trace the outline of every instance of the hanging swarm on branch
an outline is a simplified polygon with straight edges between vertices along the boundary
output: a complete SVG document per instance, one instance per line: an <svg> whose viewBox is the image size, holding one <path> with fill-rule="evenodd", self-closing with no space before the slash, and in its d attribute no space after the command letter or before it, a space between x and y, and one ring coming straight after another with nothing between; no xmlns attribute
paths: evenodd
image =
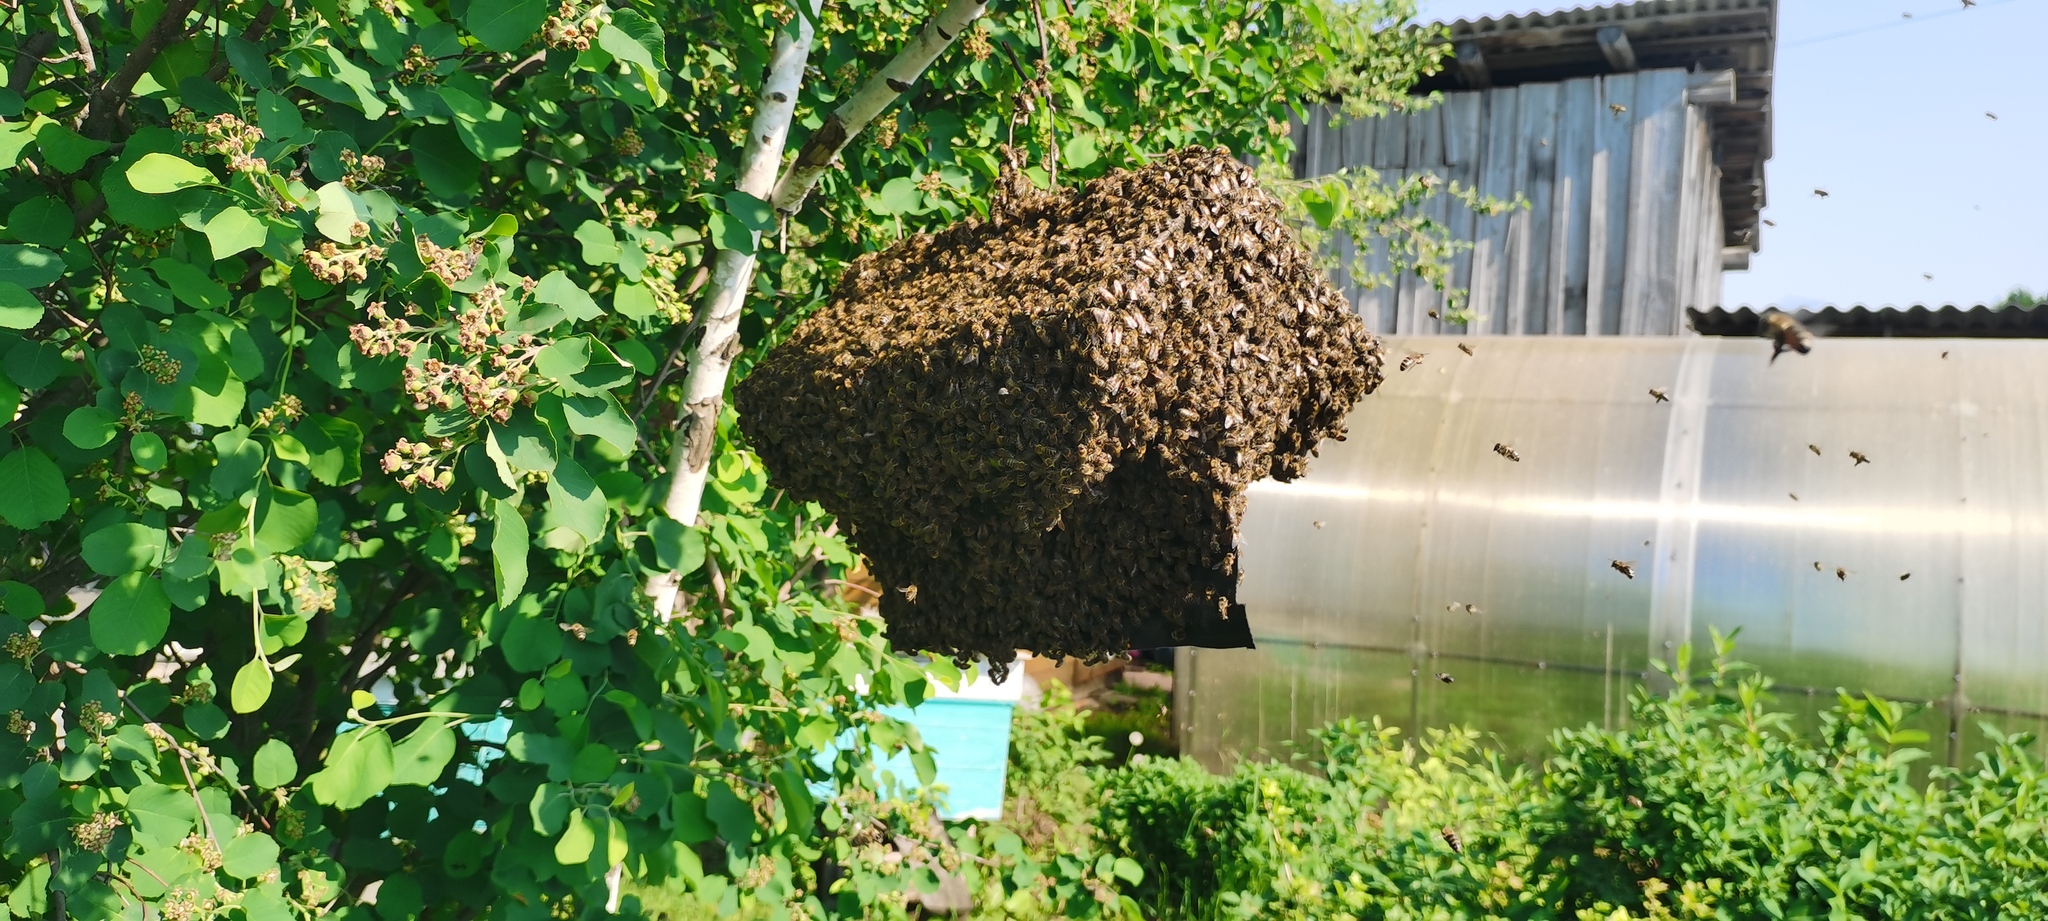
<svg viewBox="0 0 2048 921"><path fill-rule="evenodd" d="M1018 647L1045 655L1095 657L1148 645L1249 646L1252 638L1235 595L1239 572L1235 536L1248 484L1265 477L1295 479L1323 437L1340 437L1350 405L1381 382L1381 348L1283 222L1278 202L1256 186L1251 171L1220 149L1189 148L1059 194L1014 191L998 200L991 218L904 240L851 266L828 306L806 320L738 387L737 402L750 440L791 495L817 501L846 523L875 575L889 588L880 604L895 646L1006 662Z"/></svg>

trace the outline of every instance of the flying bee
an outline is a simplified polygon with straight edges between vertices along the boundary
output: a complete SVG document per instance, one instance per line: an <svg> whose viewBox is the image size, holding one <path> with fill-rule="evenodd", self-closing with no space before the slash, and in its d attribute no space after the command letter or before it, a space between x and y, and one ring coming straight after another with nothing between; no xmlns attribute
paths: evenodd
<svg viewBox="0 0 2048 921"><path fill-rule="evenodd" d="M1660 403L1669 401L1667 393L1663 390L1656 388L1650 388L1647 393L1652 396L1654 401Z"/></svg>
<svg viewBox="0 0 2048 921"><path fill-rule="evenodd" d="M1405 355L1399 365L1398 369L1404 372L1420 365L1427 354L1412 352Z"/></svg>
<svg viewBox="0 0 2048 921"><path fill-rule="evenodd" d="M1816 445L1811 443L1807 446L1812 454L1813 453L1816 457L1823 456L1820 448Z"/></svg>
<svg viewBox="0 0 2048 921"><path fill-rule="evenodd" d="M1829 198L1829 194L1825 189L1819 188L1815 188L1812 193L1817 197L1824 199Z"/></svg>
<svg viewBox="0 0 2048 921"><path fill-rule="evenodd" d="M1812 335L1808 330L1788 313L1772 308L1763 313L1760 325L1760 334L1773 341L1772 364L1780 354L1789 349L1805 355L1810 351Z"/></svg>
<svg viewBox="0 0 2048 921"><path fill-rule="evenodd" d="M1462 854L1464 848L1462 840L1456 831L1448 827L1443 827L1439 832L1445 842L1455 853Z"/></svg>
<svg viewBox="0 0 2048 921"><path fill-rule="evenodd" d="M1514 462L1520 462L1522 458L1516 450L1503 443L1496 443L1493 447L1493 451L1503 457Z"/></svg>
<svg viewBox="0 0 2048 921"><path fill-rule="evenodd" d="M1816 572L1824 572L1823 567L1820 561L1813 561L1813 567Z"/></svg>
<svg viewBox="0 0 2048 921"><path fill-rule="evenodd" d="M1313 526L1317 529L1323 529L1325 526L1325 522L1318 520L1312 522Z"/></svg>
<svg viewBox="0 0 2048 921"><path fill-rule="evenodd" d="M1852 450L1848 452L1853 461L1852 466L1859 466L1870 462L1867 456L1860 452Z"/></svg>
<svg viewBox="0 0 2048 921"><path fill-rule="evenodd" d="M1901 574L1898 578L1898 580L1903 582L1911 578L1911 572Z"/></svg>
<svg viewBox="0 0 2048 921"><path fill-rule="evenodd" d="M1610 565L1615 570L1631 580L1635 577L1634 563L1629 561L1612 560Z"/></svg>
<svg viewBox="0 0 2048 921"><path fill-rule="evenodd" d="M1432 319L1440 319L1439 311L1432 309L1427 312L1427 316Z"/></svg>
<svg viewBox="0 0 2048 921"><path fill-rule="evenodd" d="M1474 349L1467 344L1462 342L1457 345L1458 349L1468 356L1474 356Z"/></svg>
<svg viewBox="0 0 2048 921"><path fill-rule="evenodd" d="M1482 612L1475 604L1467 603L1463 606L1468 615L1475 615Z"/></svg>
<svg viewBox="0 0 2048 921"><path fill-rule="evenodd" d="M1762 223L1766 226L1772 227L1776 226L1775 222L1769 219L1763 219Z"/></svg>
<svg viewBox="0 0 2048 921"><path fill-rule="evenodd" d="M1644 808L1643 800L1632 794L1626 797L1625 800L1631 808Z"/></svg>
<svg viewBox="0 0 2048 921"><path fill-rule="evenodd" d="M1455 683L1455 678L1447 673L1440 672L1435 675L1436 679L1443 683L1448 684Z"/></svg>
<svg viewBox="0 0 2048 921"><path fill-rule="evenodd" d="M1612 113L1617 116L1621 115L1627 112L1627 106L1617 103L1610 103L1609 107Z"/></svg>
<svg viewBox="0 0 2048 921"><path fill-rule="evenodd" d="M1794 493L1788 492L1788 496L1794 501L1799 501L1799 497Z"/></svg>
<svg viewBox="0 0 2048 921"><path fill-rule="evenodd" d="M1949 352L1945 350L1940 353L1940 358L1945 359L1949 356Z"/></svg>
<svg viewBox="0 0 2048 921"><path fill-rule="evenodd" d="M1835 574L1837 575L1838 581L1846 581L1846 577L1849 572L1844 568L1838 566L1835 570Z"/></svg>
<svg viewBox="0 0 2048 921"><path fill-rule="evenodd" d="M914 604L919 590L917 585L905 585L898 590L902 594L906 601Z"/></svg>

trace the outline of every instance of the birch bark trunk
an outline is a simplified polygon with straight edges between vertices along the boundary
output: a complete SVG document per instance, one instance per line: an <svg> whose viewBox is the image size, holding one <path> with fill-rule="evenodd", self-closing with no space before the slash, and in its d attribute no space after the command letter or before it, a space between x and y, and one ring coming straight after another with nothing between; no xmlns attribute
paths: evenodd
<svg viewBox="0 0 2048 921"><path fill-rule="evenodd" d="M753 247L746 251L727 249L718 251L703 304L684 336L693 343L686 354L683 408L668 464L672 480L663 508L670 518L689 526L697 521L727 375L738 348L738 322L755 266L760 233L752 232ZM781 33L772 48L768 75L761 86L736 182L737 190L765 201L772 192L814 36L813 27L823 0L809 0L810 15L797 17L794 34ZM679 575L665 574L650 580L644 591L653 598L657 615L665 619L674 614Z"/></svg>
<svg viewBox="0 0 2048 921"><path fill-rule="evenodd" d="M907 47L873 76L813 134L779 182L774 181L809 48L811 33L808 17L800 24L796 40L778 39L741 165L740 190L773 203L782 214L795 213L847 144L915 83L935 58L986 11L986 0L950 0L944 9L929 20ZM715 430L732 361L739 351L738 322L757 262L753 252L722 251L717 256L704 305L693 322L684 389L684 410L669 458L671 484L663 506L669 517L687 526L696 525L715 441ZM661 618L674 616L679 577L665 576L650 580L646 590Z"/></svg>

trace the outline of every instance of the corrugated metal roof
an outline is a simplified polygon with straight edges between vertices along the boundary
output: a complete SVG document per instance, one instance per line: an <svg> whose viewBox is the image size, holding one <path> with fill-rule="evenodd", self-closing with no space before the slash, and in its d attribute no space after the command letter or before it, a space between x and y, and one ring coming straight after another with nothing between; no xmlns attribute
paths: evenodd
<svg viewBox="0 0 2048 921"><path fill-rule="evenodd" d="M1788 311L1817 336L1864 338L2048 338L2048 307L1978 305L1967 307L1914 305L1909 307L1856 305L1847 308L1829 307L1818 310ZM1737 309L1688 310L1689 327L1704 336L1757 336L1760 311L1744 307Z"/></svg>
<svg viewBox="0 0 2048 921"><path fill-rule="evenodd" d="M1484 61L1485 85L1506 86L1612 73L1617 69L1598 39L1602 28L1619 27L1639 69L1682 68L1698 72L1733 70L1736 76L1736 100L1710 106L1716 163L1722 171L1721 192L1726 246L1757 249L1758 225L1765 199L1764 164L1772 154L1770 101L1774 64L1778 0L1643 0L1633 3L1491 16L1448 23L1454 48ZM1449 59L1445 70L1417 84L1417 92L1476 88L1465 69Z"/></svg>

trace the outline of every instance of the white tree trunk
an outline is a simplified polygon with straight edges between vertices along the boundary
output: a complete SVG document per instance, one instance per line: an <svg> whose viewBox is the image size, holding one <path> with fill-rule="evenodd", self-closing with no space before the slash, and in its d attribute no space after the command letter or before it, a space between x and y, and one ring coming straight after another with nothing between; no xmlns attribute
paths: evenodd
<svg viewBox="0 0 2048 921"><path fill-rule="evenodd" d="M696 524L727 376L738 347L738 322L757 259L752 248L746 251L727 249L718 251L703 304L685 336L695 338L686 354L683 406L668 465L672 480L663 508L669 517L688 526ZM736 183L737 190L766 201L772 193L814 35L812 23L822 7L822 0L809 0L810 16L798 15L794 34L779 34L772 50L768 74L761 87ZM679 577L669 574L650 579L645 592L654 599L657 614L665 619L674 613ZM760 245L760 233L751 234L755 249Z"/></svg>
<svg viewBox="0 0 2048 921"><path fill-rule="evenodd" d="M844 102L806 142L791 167L774 189L773 203L778 213L793 214L800 210L804 200L843 149L885 109L911 87L935 58L986 11L986 0L950 0L945 8L929 20L908 46L863 85L851 98Z"/></svg>

